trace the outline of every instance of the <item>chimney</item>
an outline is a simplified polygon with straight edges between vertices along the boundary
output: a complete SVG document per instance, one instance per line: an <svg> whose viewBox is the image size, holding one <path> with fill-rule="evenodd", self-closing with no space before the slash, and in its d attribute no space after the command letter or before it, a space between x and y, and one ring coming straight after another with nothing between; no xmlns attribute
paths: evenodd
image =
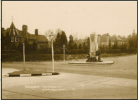
<svg viewBox="0 0 138 100"><path fill-rule="evenodd" d="M27 32L27 25L23 25L22 28L23 35L26 36Z"/></svg>
<svg viewBox="0 0 138 100"><path fill-rule="evenodd" d="M35 35L38 36L38 29L35 29Z"/></svg>

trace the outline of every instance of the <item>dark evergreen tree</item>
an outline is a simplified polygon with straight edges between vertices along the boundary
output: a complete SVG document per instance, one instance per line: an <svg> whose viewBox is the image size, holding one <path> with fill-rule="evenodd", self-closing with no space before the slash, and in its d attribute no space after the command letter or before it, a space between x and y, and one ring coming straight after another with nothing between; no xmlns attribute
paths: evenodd
<svg viewBox="0 0 138 100"><path fill-rule="evenodd" d="M86 45L84 41L82 49L86 49Z"/></svg>
<svg viewBox="0 0 138 100"><path fill-rule="evenodd" d="M111 39L109 39L109 49L111 49Z"/></svg>
<svg viewBox="0 0 138 100"><path fill-rule="evenodd" d="M60 48L61 44L61 37L59 32L56 37L56 40L54 44L54 48L56 46L58 48Z"/></svg>
<svg viewBox="0 0 138 100"><path fill-rule="evenodd" d="M77 44L75 43L73 48L76 49L77 49Z"/></svg>
<svg viewBox="0 0 138 100"><path fill-rule="evenodd" d="M69 49L74 49L74 45L73 36L71 34L69 37Z"/></svg>
<svg viewBox="0 0 138 100"><path fill-rule="evenodd" d="M137 42L137 36L134 30L131 37L132 41L132 48L135 49L136 49L136 48L137 44L136 46Z"/></svg>
<svg viewBox="0 0 138 100"><path fill-rule="evenodd" d="M79 45L79 49L82 49L81 42Z"/></svg>
<svg viewBox="0 0 138 100"><path fill-rule="evenodd" d="M3 33L2 34L2 39L1 37L2 43L2 50L5 50L5 46L6 40L4 39L6 39Z"/></svg>
<svg viewBox="0 0 138 100"><path fill-rule="evenodd" d="M90 38L88 36L87 41L87 49L90 49Z"/></svg>
<svg viewBox="0 0 138 100"><path fill-rule="evenodd" d="M65 32L63 31L62 30L60 41L61 42L60 46L62 47L64 47L62 46L67 44L67 37Z"/></svg>
<svg viewBox="0 0 138 100"><path fill-rule="evenodd" d="M131 36L130 34L128 37L129 49L136 50L137 48L137 35L134 30Z"/></svg>

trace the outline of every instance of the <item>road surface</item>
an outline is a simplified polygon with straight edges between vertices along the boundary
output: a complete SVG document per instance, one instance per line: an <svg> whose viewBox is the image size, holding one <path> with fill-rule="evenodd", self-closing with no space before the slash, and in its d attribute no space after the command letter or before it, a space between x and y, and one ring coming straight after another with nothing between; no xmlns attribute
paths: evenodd
<svg viewBox="0 0 138 100"><path fill-rule="evenodd" d="M104 58L103 60L110 60L115 62L114 64L110 65L82 65L80 64L76 65L72 65L68 64L68 61L55 61L55 71L59 72L60 74L61 75L45 76L22 77L9 77L3 76L6 74L17 70L21 70L23 67L23 63L15 63L17 62L11 63L2 63L2 99L21 99L19 98L26 99L137 99L137 55L132 55L134 56L116 57L111 58L113 57ZM52 62L26 62L26 67L31 70L41 70L52 71ZM85 59L82 59L78 61L85 61Z"/></svg>

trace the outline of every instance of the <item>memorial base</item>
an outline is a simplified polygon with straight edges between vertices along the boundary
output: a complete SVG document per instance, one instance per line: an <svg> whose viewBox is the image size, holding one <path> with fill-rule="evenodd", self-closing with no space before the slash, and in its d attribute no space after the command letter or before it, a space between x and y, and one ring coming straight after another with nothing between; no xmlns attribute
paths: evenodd
<svg viewBox="0 0 138 100"><path fill-rule="evenodd" d="M104 62L102 60L98 61L86 60L86 62Z"/></svg>
<svg viewBox="0 0 138 100"><path fill-rule="evenodd" d="M104 61L100 62L69 62L69 64L96 64L100 65L113 64L115 62L113 61Z"/></svg>
<svg viewBox="0 0 138 100"><path fill-rule="evenodd" d="M99 57L101 56L89 57L88 55L88 60L87 58L86 62L102 62L101 58Z"/></svg>

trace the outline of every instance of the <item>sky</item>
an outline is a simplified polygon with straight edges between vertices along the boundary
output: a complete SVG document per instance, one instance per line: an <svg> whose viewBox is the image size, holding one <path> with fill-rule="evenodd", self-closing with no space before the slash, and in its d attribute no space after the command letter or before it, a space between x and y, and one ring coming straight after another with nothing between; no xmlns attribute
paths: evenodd
<svg viewBox="0 0 138 100"><path fill-rule="evenodd" d="M55 32L58 28L66 32L67 37L72 34L73 36L77 36L79 38L84 38L88 36L94 32L98 34L103 34L108 33L111 35L118 35L125 36L127 37L130 33L131 35L134 29L137 34L137 1L2 1L2 27L6 28L10 27L12 20L12 15L13 17L14 26L20 30L22 30L22 25L27 25L28 27L28 32L34 35L35 29L38 29L39 34L45 34L49 29Z"/></svg>

